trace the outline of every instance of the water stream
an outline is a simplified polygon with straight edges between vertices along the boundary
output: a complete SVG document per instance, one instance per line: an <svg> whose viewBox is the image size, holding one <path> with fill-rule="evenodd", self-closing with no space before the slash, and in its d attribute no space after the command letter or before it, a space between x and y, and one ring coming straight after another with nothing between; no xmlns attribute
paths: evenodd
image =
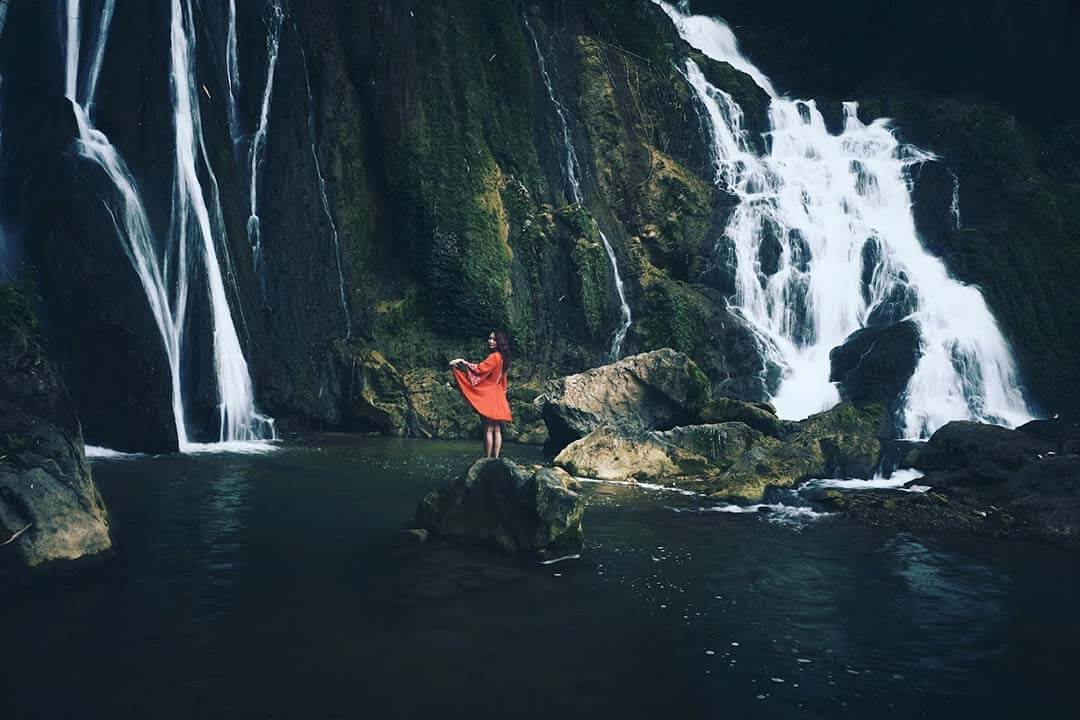
<svg viewBox="0 0 1080 720"><path fill-rule="evenodd" d="M552 80L548 72L546 62L537 37L525 15L524 24L533 42L537 56L540 73L559 122L564 148L564 159L563 166L573 202L585 206L579 178L580 167L566 116L566 109L555 92ZM593 221L611 266L620 307L621 323L613 338L609 355L612 362L620 358L622 345L633 322L631 310L626 299L624 283L619 271L616 255L608 238L594 218Z"/></svg>
<svg viewBox="0 0 1080 720"><path fill-rule="evenodd" d="M337 273L340 304L342 310L345 333L344 338L347 342L352 336L352 323L344 275L342 249L338 230L332 214L327 192L325 179L322 172L317 147L317 137L315 119L315 106L306 54L297 26L294 19L293 30L300 50L308 103L308 127L311 153L315 170L322 209L329 225L333 239L335 264Z"/></svg>
<svg viewBox="0 0 1080 720"><path fill-rule="evenodd" d="M284 17L284 13L279 0L273 0L269 6L267 26L267 57L266 82L263 94L257 130L252 140L249 152L250 175L249 182L250 213L247 223L248 236L252 249L255 272L262 285L264 294L266 289L265 267L262 251L260 219L258 215L258 194L261 178L260 172L266 145L271 103L280 42L280 35ZM230 48L236 40L230 30ZM236 22L231 14L231 22Z"/></svg>
<svg viewBox="0 0 1080 720"><path fill-rule="evenodd" d="M767 77L740 52L732 30L718 18L686 15L668 3L658 1L686 41L709 57L747 73L770 96L768 150L759 154L743 126L743 112L731 95L712 85L691 58L683 69L703 108L712 134L717 184L739 201L717 245L717 256L733 270L735 289L731 302L757 332L770 358L784 369L784 378L773 400L782 417L798 419L834 405L840 398L829 378L829 352L856 330L869 325L884 326L908 317L918 324L922 355L904 394L899 421L904 437L924 439L949 420L964 419L1014 426L1031 418L1011 351L980 291L951 278L942 262L922 248L915 229L910 188L912 168L936 158L932 153L899 142L885 119L866 125L858 117L856 103L844 103L844 126L840 135L831 134L813 100L790 99L779 95ZM959 223L958 181L952 197L953 222Z"/></svg>

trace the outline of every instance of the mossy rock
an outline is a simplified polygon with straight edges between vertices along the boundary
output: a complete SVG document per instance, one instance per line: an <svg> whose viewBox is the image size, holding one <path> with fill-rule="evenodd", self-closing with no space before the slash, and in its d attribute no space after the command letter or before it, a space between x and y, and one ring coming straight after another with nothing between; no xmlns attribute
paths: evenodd
<svg viewBox="0 0 1080 720"><path fill-rule="evenodd" d="M880 463L882 445L879 436L886 411L878 405L860 409L843 403L828 411L814 415L797 424L791 433L780 439L766 437L736 461L728 471L708 484L709 492L715 498L743 502L760 502L769 487L788 488L808 479L826 477L846 477L871 478Z"/></svg>

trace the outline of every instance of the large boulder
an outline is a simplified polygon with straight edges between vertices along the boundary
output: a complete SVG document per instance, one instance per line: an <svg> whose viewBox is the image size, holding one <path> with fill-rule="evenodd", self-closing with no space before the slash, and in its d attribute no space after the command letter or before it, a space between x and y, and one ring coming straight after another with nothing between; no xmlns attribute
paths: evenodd
<svg viewBox="0 0 1080 720"><path fill-rule="evenodd" d="M582 525L585 503L578 484L563 470L556 468L523 468L506 459L483 459L474 463L467 472L442 489L432 491L420 501L412 525L458 543L489 546L524 557L545 559L574 553L580 550L583 538Z"/></svg>
<svg viewBox="0 0 1080 720"><path fill-rule="evenodd" d="M678 425L691 424L697 421L708 394L709 381L688 356L667 348L652 351L629 357L615 363L551 381L536 400L550 434L549 449L556 452L575 440L585 436L603 425L611 427L626 435L633 435L644 431L669 429Z"/></svg>
<svg viewBox="0 0 1080 720"><path fill-rule="evenodd" d="M810 478L831 477L871 478L879 465L883 446L879 437L884 411L879 405L860 409L843 403L828 411L814 415L797 424L794 430L779 440L765 436L746 452L724 474L709 480L708 487L711 495L721 499L750 502L759 502L769 487L788 488Z"/></svg>
<svg viewBox="0 0 1080 720"><path fill-rule="evenodd" d="M107 514L85 458L81 428L65 386L45 354L32 319L20 295L10 286L0 286L0 570L15 575L106 554L112 548Z"/></svg>
<svg viewBox="0 0 1080 720"><path fill-rule="evenodd" d="M892 408L907 385L922 354L919 329L915 322L907 320L882 328L865 328L852 333L844 342L830 352L831 371L830 380L837 383L841 399L860 407L876 403Z"/></svg>
<svg viewBox="0 0 1080 720"><path fill-rule="evenodd" d="M639 480L658 481L680 478L700 478L721 473L729 467L744 453L765 438L763 434L739 422L674 427L670 430L645 432L636 436L626 436L605 425L564 448L555 459L555 464L574 475L605 480Z"/></svg>

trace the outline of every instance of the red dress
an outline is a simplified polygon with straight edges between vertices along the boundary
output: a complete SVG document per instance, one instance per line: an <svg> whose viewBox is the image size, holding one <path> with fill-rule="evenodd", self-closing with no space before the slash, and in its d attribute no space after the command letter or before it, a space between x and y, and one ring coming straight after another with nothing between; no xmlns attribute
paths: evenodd
<svg viewBox="0 0 1080 720"><path fill-rule="evenodd" d="M507 378L503 368L503 361L500 352L493 352L480 364L466 363L466 370L452 369L457 386L463 397L476 412L486 419L499 422L510 422L512 417L506 394L507 390Z"/></svg>

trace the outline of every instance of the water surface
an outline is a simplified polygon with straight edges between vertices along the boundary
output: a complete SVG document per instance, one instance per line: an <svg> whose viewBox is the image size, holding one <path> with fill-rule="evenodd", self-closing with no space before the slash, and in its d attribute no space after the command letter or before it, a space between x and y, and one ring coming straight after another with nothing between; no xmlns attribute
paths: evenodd
<svg viewBox="0 0 1080 720"><path fill-rule="evenodd" d="M1075 556L1037 545L953 537L926 537L850 524L834 516L803 522L774 515L711 512L700 498L625 486L593 485L582 558L542 567L480 549L401 545L397 537L424 492L467 467L476 444L328 437L265 454L95 460L94 471L113 517L118 555L106 569L53 587L9 594L0 599L0 717L276 718L497 717L927 717L1070 717L1077 706L1071 684L1080 668L1080 563ZM508 456L537 461L534 450L508 445Z"/></svg>

